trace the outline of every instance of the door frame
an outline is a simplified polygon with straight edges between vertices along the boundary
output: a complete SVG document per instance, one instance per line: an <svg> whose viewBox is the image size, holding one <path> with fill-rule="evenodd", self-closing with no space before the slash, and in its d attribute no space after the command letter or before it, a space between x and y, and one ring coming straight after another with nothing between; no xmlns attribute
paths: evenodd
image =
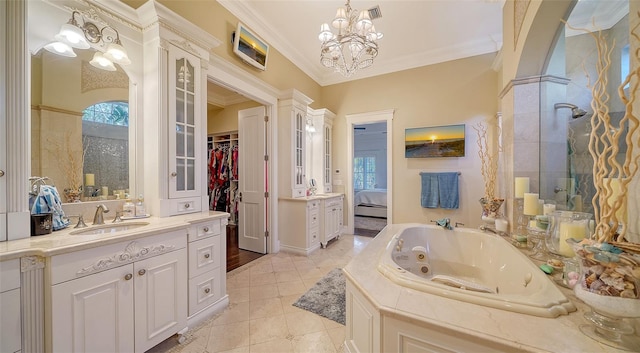
<svg viewBox="0 0 640 353"><path fill-rule="evenodd" d="M387 131L386 144L387 151L386 155L387 161L387 166L386 170L387 178L387 224L393 224L392 214L393 202L393 174L392 143L393 131L392 127L393 117L395 109L385 110L355 114L346 114L347 136L347 155L349 159L347 162L347 184L345 188L347 208L347 217L348 223L347 234L354 234L353 174L354 144L354 129L355 125L385 122Z"/></svg>
<svg viewBox="0 0 640 353"><path fill-rule="evenodd" d="M268 170L267 176L269 197L266 203L267 211L267 230L269 234L266 246L267 253L275 253L279 251L278 222L278 189L277 182L278 178L277 144L272 143L278 139L277 132L277 107L280 91L238 67L211 53L207 73L207 81L237 92L265 106L266 113L269 118L266 129L267 151L269 157L267 162ZM206 137L205 144L202 148L206 149ZM204 131L205 136L208 131Z"/></svg>

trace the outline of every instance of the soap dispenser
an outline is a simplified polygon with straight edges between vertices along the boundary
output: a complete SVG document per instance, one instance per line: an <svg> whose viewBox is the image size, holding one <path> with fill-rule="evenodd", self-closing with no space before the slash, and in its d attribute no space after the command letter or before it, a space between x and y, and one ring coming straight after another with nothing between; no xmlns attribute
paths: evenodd
<svg viewBox="0 0 640 353"><path fill-rule="evenodd" d="M135 206L135 213L136 217L142 217L146 216L146 211L142 194L140 194L138 198L137 202Z"/></svg>
<svg viewBox="0 0 640 353"><path fill-rule="evenodd" d="M123 205L123 217L128 218L133 218L135 215L135 206L131 199L130 199L128 194L127 193L125 202Z"/></svg>

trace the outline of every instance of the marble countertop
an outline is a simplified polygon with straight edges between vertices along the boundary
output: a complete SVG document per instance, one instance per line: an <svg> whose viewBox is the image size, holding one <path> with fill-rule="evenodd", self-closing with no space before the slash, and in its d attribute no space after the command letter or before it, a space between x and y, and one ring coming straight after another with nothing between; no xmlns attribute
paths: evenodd
<svg viewBox="0 0 640 353"><path fill-rule="evenodd" d="M421 292L395 284L382 275L377 269L378 262L392 236L397 233L400 225L389 225L359 254L344 268L345 275L377 308L384 316L399 317L428 324L433 324L482 339L508 345L518 350L540 352L624 352L598 342L584 335L577 327L588 322L582 315L590 309L581 300L577 299L572 290L558 286L563 294L577 306L578 310L567 315L562 315L556 318L546 318L522 314L491 308ZM640 320L633 320L637 332L640 332Z"/></svg>
<svg viewBox="0 0 640 353"><path fill-rule="evenodd" d="M325 194L319 194L303 197L298 198L284 197L279 197L279 200L296 201L304 202L308 201L317 200L327 199L342 196L345 194L337 193L327 193Z"/></svg>
<svg viewBox="0 0 640 353"><path fill-rule="evenodd" d="M91 229L91 225L86 228L75 229L71 226L61 230L55 231L47 235L33 236L22 239L0 242L0 261L35 255L46 257L120 242L172 231L187 228L190 224L217 218L228 219L229 213L214 211L196 213L162 218L156 217L130 219L114 225L119 225L129 223L147 222L150 224L140 227L109 234L96 234L78 235L70 234L75 231ZM105 221L105 225L109 225L111 221Z"/></svg>

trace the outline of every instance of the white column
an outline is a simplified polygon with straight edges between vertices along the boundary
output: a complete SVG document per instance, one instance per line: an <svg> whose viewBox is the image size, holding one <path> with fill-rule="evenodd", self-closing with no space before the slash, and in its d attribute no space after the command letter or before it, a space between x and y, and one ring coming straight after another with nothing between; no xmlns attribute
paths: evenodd
<svg viewBox="0 0 640 353"><path fill-rule="evenodd" d="M5 50L5 89L6 135L6 165L5 176L7 199L7 240L30 237L28 201L28 181L31 160L30 155L30 104L29 100L30 70L30 57L27 45L28 28L27 23L27 1L19 0L7 0L3 31L12 35L6 37Z"/></svg>
<svg viewBox="0 0 640 353"><path fill-rule="evenodd" d="M21 257L21 294L22 316L22 352L26 353L37 352L44 352L44 271L45 263L44 258L36 256Z"/></svg>

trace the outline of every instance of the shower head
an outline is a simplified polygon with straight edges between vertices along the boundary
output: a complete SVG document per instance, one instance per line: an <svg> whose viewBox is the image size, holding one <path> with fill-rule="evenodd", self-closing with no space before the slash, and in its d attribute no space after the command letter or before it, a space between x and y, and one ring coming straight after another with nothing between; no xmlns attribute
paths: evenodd
<svg viewBox="0 0 640 353"><path fill-rule="evenodd" d="M554 109L565 108L570 108L572 113L572 119L576 119L586 115L586 111L581 109L577 106L573 104L569 103L558 103L554 104Z"/></svg>

